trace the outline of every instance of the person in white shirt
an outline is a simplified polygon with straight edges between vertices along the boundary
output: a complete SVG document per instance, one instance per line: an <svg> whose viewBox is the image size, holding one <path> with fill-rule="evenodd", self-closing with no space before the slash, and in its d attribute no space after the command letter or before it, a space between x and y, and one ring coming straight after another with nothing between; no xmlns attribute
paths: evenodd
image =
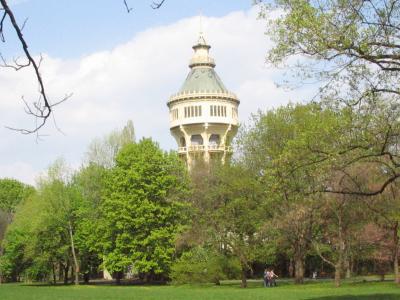
<svg viewBox="0 0 400 300"><path fill-rule="evenodd" d="M272 268L269 272L269 285L272 286L277 286L275 278L278 278L278 275L275 274L273 269Z"/></svg>

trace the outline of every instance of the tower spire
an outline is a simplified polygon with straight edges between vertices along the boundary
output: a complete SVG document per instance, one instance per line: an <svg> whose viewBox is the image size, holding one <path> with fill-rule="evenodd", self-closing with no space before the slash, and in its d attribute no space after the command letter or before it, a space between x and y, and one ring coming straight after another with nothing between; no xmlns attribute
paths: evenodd
<svg viewBox="0 0 400 300"><path fill-rule="evenodd" d="M189 63L190 68L202 66L205 67L209 67L214 68L215 64L214 59L209 56L209 50L211 47L206 41L204 37L203 28L202 16L200 13L200 21L199 23L200 27L199 36L196 44L192 47L194 51L192 58Z"/></svg>
<svg viewBox="0 0 400 300"><path fill-rule="evenodd" d="M208 46L206 42L204 37L203 24L203 18L202 11L200 11L199 16L199 36L197 44L200 45Z"/></svg>
<svg viewBox="0 0 400 300"><path fill-rule="evenodd" d="M201 36L203 35L203 31L202 16L202 12L200 9L199 18L199 35Z"/></svg>

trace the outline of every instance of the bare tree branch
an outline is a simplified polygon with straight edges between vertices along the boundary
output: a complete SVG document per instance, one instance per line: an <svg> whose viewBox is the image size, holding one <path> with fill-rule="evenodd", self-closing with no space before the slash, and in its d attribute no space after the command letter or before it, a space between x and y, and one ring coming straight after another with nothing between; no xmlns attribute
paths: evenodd
<svg viewBox="0 0 400 300"><path fill-rule="evenodd" d="M150 6L154 9L158 9L164 4L165 0L164 0L157 2L153 1L152 5Z"/></svg>
<svg viewBox="0 0 400 300"><path fill-rule="evenodd" d="M0 21L0 38L2 42L5 42L4 31L4 22L5 18L7 15L7 14L4 10L2 17Z"/></svg>
<svg viewBox="0 0 400 300"><path fill-rule="evenodd" d="M128 5L127 0L124 0L124 5L127 11L127 13L129 13L134 9Z"/></svg>
<svg viewBox="0 0 400 300"><path fill-rule="evenodd" d="M394 175L390 177L381 185L379 189L372 191L356 191L340 190L336 190L326 189L318 192L337 194L347 195L360 196L368 196L366 197L375 196L381 194L382 194L389 185L397 180L400 176L400 174L394 174Z"/></svg>
<svg viewBox="0 0 400 300"><path fill-rule="evenodd" d="M34 102L33 105L34 111L32 108L24 98L22 98L25 105L25 111L30 115L34 116L37 123L33 129L27 129L8 127L7 128L26 134L36 133L45 125L47 120L52 113L53 107L67 100L72 95L67 95L56 103L51 104L48 98L43 80L39 70L43 58L42 55L37 63L28 49L27 42L23 36L22 31L28 19L26 19L21 27L18 26L16 19L6 0L0 0L0 2L4 11L0 24L0 38L4 41L3 29L5 17L8 16L20 42L27 61L26 63L20 63L17 58L13 59L14 65L9 65L0 53L0 58L3 63L2 67L10 67L17 71L28 66L32 66L34 70L36 79L37 79L39 86L39 92L40 96L38 101Z"/></svg>
<svg viewBox="0 0 400 300"><path fill-rule="evenodd" d="M21 27L20 28L20 29L22 32L25 27L28 20L28 18L26 18L23 23Z"/></svg>
<svg viewBox="0 0 400 300"><path fill-rule="evenodd" d="M25 106L25 111L27 114L35 117L36 123L33 129L27 129L5 126L5 128L19 132L23 134L27 134L38 133L39 130L45 125L47 120L50 115L49 113L47 116L46 111L43 111L43 106L40 101L41 101L41 96L38 101L33 103L33 105L36 111L32 111L32 107L22 96L22 101L24 102ZM55 103L51 105L51 108L68 100L71 96L72 98L72 94L66 94L62 99ZM61 132L58 128L56 125L57 130ZM37 122L38 118L41 121Z"/></svg>

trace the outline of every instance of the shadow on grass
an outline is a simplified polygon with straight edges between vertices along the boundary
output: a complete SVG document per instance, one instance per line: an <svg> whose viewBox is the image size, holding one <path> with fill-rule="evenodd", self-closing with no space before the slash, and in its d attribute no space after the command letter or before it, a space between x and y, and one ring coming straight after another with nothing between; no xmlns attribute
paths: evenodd
<svg viewBox="0 0 400 300"><path fill-rule="evenodd" d="M87 283L81 282L78 286L111 286L115 287L140 286L164 286L168 284L165 282L156 282L158 281L148 283L138 280L124 280L119 284L116 283L116 281L106 280L93 280ZM21 286L40 287L60 287L75 286L75 284L74 283L70 283L66 284L59 282L55 283L57 284L51 283L26 283L20 284Z"/></svg>
<svg viewBox="0 0 400 300"><path fill-rule="evenodd" d="M247 281L247 287L250 288L265 288L263 280L251 279ZM242 289L241 286L241 282L238 280L225 280L223 281L222 281L220 286L225 287L234 287ZM293 285L293 283L288 281L278 281L276 287L268 287L271 288L275 288L283 286ZM208 284L206 285L213 286L217 286L214 284Z"/></svg>
<svg viewBox="0 0 400 300"><path fill-rule="evenodd" d="M306 299L309 300L398 300L400 299L400 295L396 294L373 294L371 295L350 295L332 296L328 296L312 298Z"/></svg>

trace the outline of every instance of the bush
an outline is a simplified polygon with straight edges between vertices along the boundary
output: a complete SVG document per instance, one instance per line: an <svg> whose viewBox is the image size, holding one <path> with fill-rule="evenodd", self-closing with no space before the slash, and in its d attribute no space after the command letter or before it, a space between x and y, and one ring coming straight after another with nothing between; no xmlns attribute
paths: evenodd
<svg viewBox="0 0 400 300"><path fill-rule="evenodd" d="M185 253L174 263L171 269L171 278L173 282L177 284L188 283L212 283L219 284L220 280L236 278L240 272L240 265L237 259L223 255L213 250L201 247L196 247Z"/></svg>

